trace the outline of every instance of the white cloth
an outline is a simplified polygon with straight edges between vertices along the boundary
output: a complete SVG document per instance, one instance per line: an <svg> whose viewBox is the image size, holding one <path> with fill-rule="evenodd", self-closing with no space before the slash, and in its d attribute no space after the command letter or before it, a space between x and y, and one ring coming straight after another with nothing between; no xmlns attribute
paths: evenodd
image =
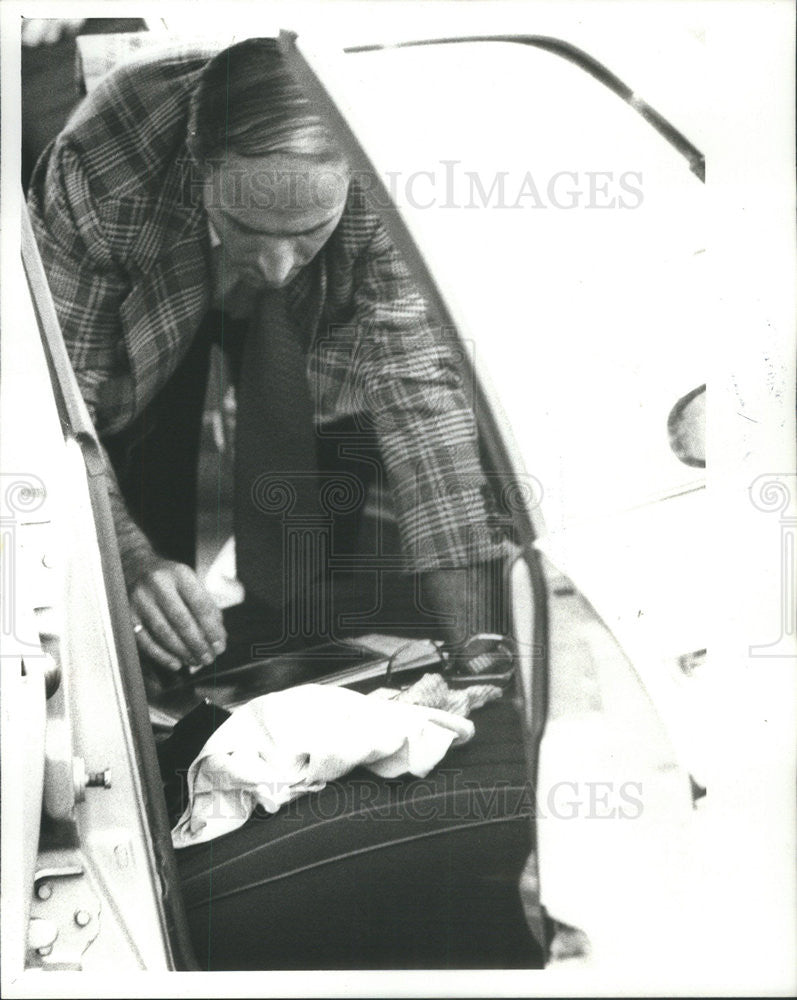
<svg viewBox="0 0 797 1000"><path fill-rule="evenodd" d="M427 673L410 687L399 690L388 688L381 688L371 693L371 697L380 697L406 704L422 705L466 717L473 711L502 696L502 690L498 686L486 684L472 684L460 689L451 689L442 675L437 673Z"/></svg>
<svg viewBox="0 0 797 1000"><path fill-rule="evenodd" d="M425 706L366 696L344 688L309 684L256 698L233 713L212 735L190 767L187 778L189 803L171 833L175 849L202 843L242 827L257 805L272 813L300 795L318 790L362 764L380 776L390 778L409 773L424 778L452 746L464 743L473 737L474 723L458 715Z"/></svg>

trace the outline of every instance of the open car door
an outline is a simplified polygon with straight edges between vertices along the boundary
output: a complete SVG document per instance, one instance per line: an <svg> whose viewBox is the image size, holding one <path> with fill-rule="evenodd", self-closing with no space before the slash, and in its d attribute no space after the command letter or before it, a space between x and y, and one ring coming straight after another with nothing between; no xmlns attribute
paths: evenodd
<svg viewBox="0 0 797 1000"><path fill-rule="evenodd" d="M193 968L146 701L107 496L102 460L96 437L72 373L27 215L22 216L22 259L7 265L15 280L14 296L4 289L2 400L4 621L2 672L2 908L4 976L18 984L39 970L135 971Z"/></svg>

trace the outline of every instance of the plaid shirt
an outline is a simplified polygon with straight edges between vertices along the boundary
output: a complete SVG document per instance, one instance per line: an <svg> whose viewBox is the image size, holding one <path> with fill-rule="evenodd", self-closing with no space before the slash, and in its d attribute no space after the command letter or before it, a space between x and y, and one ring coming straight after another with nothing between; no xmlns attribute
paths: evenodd
<svg viewBox="0 0 797 1000"><path fill-rule="evenodd" d="M100 436L125 428L159 392L182 359L210 304L212 289L210 240L198 176L186 145L189 100L211 51L182 48L147 56L110 74L81 104L35 171L29 201L35 231L73 369ZM291 285L289 307L294 322L316 334L307 362L319 423L357 414L377 433L404 548L416 570L468 565L505 554L507 543L489 517L473 412L460 385L455 338L435 327L407 269L357 185L352 183L342 219L319 256L320 281L310 281L308 266ZM122 554L144 541L111 489Z"/></svg>

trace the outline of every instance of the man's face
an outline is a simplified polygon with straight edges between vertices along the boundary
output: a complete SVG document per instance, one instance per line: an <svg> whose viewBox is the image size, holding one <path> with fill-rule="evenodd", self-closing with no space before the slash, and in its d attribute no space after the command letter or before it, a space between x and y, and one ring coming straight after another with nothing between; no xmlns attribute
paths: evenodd
<svg viewBox="0 0 797 1000"><path fill-rule="evenodd" d="M348 187L348 168L341 162L322 165L303 158L278 154L261 157L244 157L232 152L224 160L208 167L203 192L203 201L211 223L222 244L221 281L225 293L241 285L250 290L283 287L292 280L300 269L309 263L330 237L344 209Z"/></svg>

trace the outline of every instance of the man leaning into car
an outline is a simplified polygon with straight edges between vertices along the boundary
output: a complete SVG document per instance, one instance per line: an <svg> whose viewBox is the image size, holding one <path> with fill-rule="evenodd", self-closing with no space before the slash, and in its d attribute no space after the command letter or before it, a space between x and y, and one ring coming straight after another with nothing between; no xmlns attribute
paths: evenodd
<svg viewBox="0 0 797 1000"><path fill-rule="evenodd" d="M478 630L494 630L483 592L510 546L492 520L478 454L474 415L461 385L451 343L435 327L405 267L323 123L287 73L274 39L250 39L223 51L175 50L140 60L112 72L83 102L36 166L29 197L34 227L73 369L109 459L109 492L140 652L166 670L212 662L228 641L221 613L192 569L193 553L174 521L194 516L176 502L180 492L190 496L210 346L217 342L229 357L237 392L234 501L237 571L249 604L270 620L291 601L280 520L266 517L280 488L289 492L295 509L311 518L317 510L317 452L326 431L366 414L385 471L407 567L418 575L426 603L446 618L451 644ZM125 464L143 439L168 474L153 496L142 497L142 479Z"/></svg>

